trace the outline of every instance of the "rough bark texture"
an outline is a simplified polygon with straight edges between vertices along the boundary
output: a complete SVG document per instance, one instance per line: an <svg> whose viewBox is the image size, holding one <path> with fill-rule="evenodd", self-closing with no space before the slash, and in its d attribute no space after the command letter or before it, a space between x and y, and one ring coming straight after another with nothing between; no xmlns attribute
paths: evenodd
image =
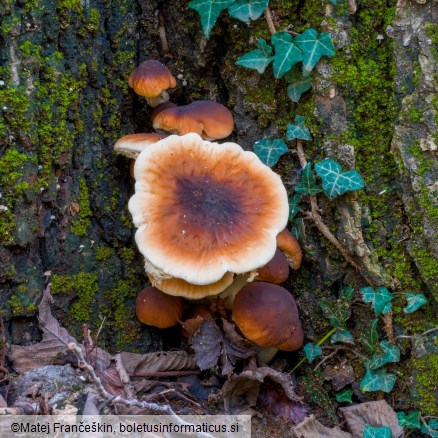
<svg viewBox="0 0 438 438"><path fill-rule="evenodd" d="M334 200L317 198L326 224L377 285L426 293L432 302L438 293L437 118L437 81L438 3L434 0L410 2L386 0L341 1L335 9L330 2L285 0L270 3L277 31L288 27L299 33L309 27L332 32L338 52L332 60L321 62L313 75L313 90L295 104L287 98L285 81L235 66L236 58L254 47L259 37L270 39L269 29L262 18L248 26L222 13L208 42L201 32L198 14L187 8L188 1L82 0L8 0L1 4L0 65L0 205L0 301L11 342L22 344L38 337L34 316L45 283L51 280L59 317L77 337L84 322L96 330L105 319L101 345L110 349L157 350L164 344L158 331L141 328L133 315L134 296L147 284L142 260L135 247L127 202L133 191L127 160L113 155L113 144L122 134L151 131L149 106L126 85L129 74L138 63L149 58L163 60L178 80L170 99L180 105L199 98L216 100L228 106L234 112L236 129L231 139L247 149L264 136L283 136L287 124L298 114L306 116L315 140L304 146L309 162L331 157L348 169L355 168L365 177L366 189ZM319 233L309 220L301 219L292 225L302 231L305 264L287 283L297 298L307 338L315 340L330 329L315 300L334 296L342 281L358 288L365 285L362 278ZM434 304L415 316L403 316L404 300L395 299L395 330L421 331L427 320L432 321ZM434 407L430 384L419 376L411 389L413 402L408 394L398 402L403 407L418 406L426 412ZM291 194L301 172L297 156L288 152L276 167ZM171 56L164 57L160 47L158 11L163 15ZM353 310L355 328L362 330L373 316L362 308ZM427 374L428 357L419 355L408 366Z"/></svg>

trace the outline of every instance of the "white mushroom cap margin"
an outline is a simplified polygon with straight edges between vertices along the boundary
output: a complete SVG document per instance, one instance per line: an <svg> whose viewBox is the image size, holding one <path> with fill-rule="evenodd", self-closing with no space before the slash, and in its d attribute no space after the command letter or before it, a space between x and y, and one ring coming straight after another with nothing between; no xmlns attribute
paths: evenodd
<svg viewBox="0 0 438 438"><path fill-rule="evenodd" d="M226 272L245 273L264 265L273 258L276 248L276 236L287 224L289 210L287 193L279 176L261 162L255 154L244 150L235 143L216 144L206 141L196 134L188 134L183 136L170 136L150 146L139 155L134 165L135 193L129 201L129 209L138 228L135 236L137 245L149 268L154 267L153 276L180 278L192 284L210 284L222 278Z"/></svg>

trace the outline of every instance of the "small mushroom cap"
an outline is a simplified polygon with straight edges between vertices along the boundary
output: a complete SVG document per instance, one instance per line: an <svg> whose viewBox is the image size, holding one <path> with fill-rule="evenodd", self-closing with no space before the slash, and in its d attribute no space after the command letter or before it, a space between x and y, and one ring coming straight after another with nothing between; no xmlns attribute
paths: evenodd
<svg viewBox="0 0 438 438"><path fill-rule="evenodd" d="M234 128L234 123L232 113L223 105L219 103L210 101L196 101L188 105L182 106L174 106L163 108L152 114L152 121L154 129L162 130L179 135L183 135L189 133L196 133L207 140L221 139L229 136Z"/></svg>
<svg viewBox="0 0 438 438"><path fill-rule="evenodd" d="M173 326L181 320L184 312L184 300L181 298L168 295L158 290L157 288L151 286L142 290L138 295L136 301L136 314L139 321L145 324L161 328L168 328Z"/></svg>
<svg viewBox="0 0 438 438"><path fill-rule="evenodd" d="M292 295L285 289L274 284L256 281L243 287L234 300L232 312L233 319L246 338L260 346L271 347L286 351L295 351L302 346L304 337L295 301Z"/></svg>
<svg viewBox="0 0 438 438"><path fill-rule="evenodd" d="M234 275L228 271L220 280L212 284L202 285L191 284L184 280L179 278L170 278L157 280L152 274L148 273L148 276L151 282L155 287L169 295L180 296L189 299L200 299L212 295L216 295L222 292L233 282Z"/></svg>
<svg viewBox="0 0 438 438"><path fill-rule="evenodd" d="M147 147L152 144L153 144L166 137L166 135L161 133L139 133L135 134L129 134L124 136L117 140L114 146L114 151L118 154L122 155L135 160L142 151Z"/></svg>
<svg viewBox="0 0 438 438"><path fill-rule="evenodd" d="M297 239L293 236L289 230L285 228L282 232L277 235L277 244L278 248L282 250L285 254L291 268L295 270L299 269L301 265L303 256L301 247Z"/></svg>
<svg viewBox="0 0 438 438"><path fill-rule="evenodd" d="M136 94L149 98L154 98L160 96L166 89L173 88L176 86L176 81L167 67L158 61L154 60L148 60L141 63L131 74L128 81L129 86L134 89Z"/></svg>
<svg viewBox="0 0 438 438"><path fill-rule="evenodd" d="M288 218L288 200L286 191L279 176L261 162L255 154L244 150L235 143L216 144L205 141L195 133L182 136L170 136L149 147L138 156L134 168L136 182L134 195L128 203L136 227L136 244L148 263L169 277L180 278L190 283L204 285L218 282L227 272L245 273L264 265L273 257L276 249L276 236L286 225Z"/></svg>
<svg viewBox="0 0 438 438"><path fill-rule="evenodd" d="M287 259L283 252L277 248L274 256L268 263L257 270L256 280L261 281L278 284L282 283L286 281L289 275L289 267Z"/></svg>

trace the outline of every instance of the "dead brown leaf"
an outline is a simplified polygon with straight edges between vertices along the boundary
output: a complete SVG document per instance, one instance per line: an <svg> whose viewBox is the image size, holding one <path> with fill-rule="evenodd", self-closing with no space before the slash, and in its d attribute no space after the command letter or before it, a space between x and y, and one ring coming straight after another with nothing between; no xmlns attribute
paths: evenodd
<svg viewBox="0 0 438 438"><path fill-rule="evenodd" d="M393 438L399 438L404 436L403 428L399 424L395 411L391 407L385 400L378 400L338 409L340 413L343 416L352 434L353 438L361 438L363 435L363 431L364 425L369 425L375 427L379 427L386 426L390 428Z"/></svg>
<svg viewBox="0 0 438 438"><path fill-rule="evenodd" d="M39 307L38 319L40 328L43 333L42 341L38 343L26 346L22 346L12 345L9 350L7 356L12 363L12 367L16 372L20 373L34 368L53 364L56 357L65 353L68 343L72 342L79 345L78 341L68 333L66 329L60 325L58 321L53 316L51 312L50 306L53 301L50 291L50 286L48 286L45 291ZM112 356L103 350L95 348L92 354L94 365L97 372L100 372L108 366Z"/></svg>
<svg viewBox="0 0 438 438"><path fill-rule="evenodd" d="M355 376L353 367L349 365L343 364L337 366L328 366L324 369L323 374L326 379L331 381L331 385L335 391L339 391L347 385L353 383L355 380Z"/></svg>
<svg viewBox="0 0 438 438"><path fill-rule="evenodd" d="M120 353L120 357L123 365L127 373L132 377L139 376L145 376L167 371L195 370L197 368L195 358L189 355L184 351L170 351L168 352L159 352L140 354L125 352Z"/></svg>
<svg viewBox="0 0 438 438"><path fill-rule="evenodd" d="M220 357L222 348L221 344L223 339L223 334L219 328L213 320L208 319L204 320L198 332L189 339L190 343L195 352L195 360L200 370L205 370L213 367L217 365L219 357Z"/></svg>
<svg viewBox="0 0 438 438"><path fill-rule="evenodd" d="M193 336L197 333L198 333L202 324L205 320L206 319L201 316L197 315L196 317L188 319L181 323L182 328L184 329L187 336L189 337Z"/></svg>
<svg viewBox="0 0 438 438"><path fill-rule="evenodd" d="M294 401L300 401L299 397L297 397L294 391L294 386L290 377L288 374L278 372L269 367L262 367L252 371L245 371L238 375L232 376L224 385L221 391L221 395L224 402L225 411L231 414L236 414L249 407L255 406L259 395L261 384L267 379L279 385L288 399Z"/></svg>
<svg viewBox="0 0 438 438"><path fill-rule="evenodd" d="M310 415L310 416L306 418L299 424L292 429L293 433L296 438L310 438L308 437L317 438L351 438L352 436L350 433L342 431L339 427L329 428L323 425L318 421L316 419L314 415Z"/></svg>

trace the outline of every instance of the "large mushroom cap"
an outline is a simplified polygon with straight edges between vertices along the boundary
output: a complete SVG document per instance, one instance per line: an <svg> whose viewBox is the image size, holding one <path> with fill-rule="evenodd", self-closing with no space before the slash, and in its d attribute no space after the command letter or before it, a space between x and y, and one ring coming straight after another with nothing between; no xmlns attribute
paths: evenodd
<svg viewBox="0 0 438 438"><path fill-rule="evenodd" d="M234 123L232 113L223 105L219 103L211 101L196 101L188 105L182 106L168 106L160 105L152 114L153 129L162 130L179 135L183 135L189 133L196 133L205 139L210 140L222 139L229 136L234 128Z"/></svg>
<svg viewBox="0 0 438 438"><path fill-rule="evenodd" d="M136 192L129 202L129 209L137 226L136 239L138 247L148 262L169 277L177 277L194 284L208 284L216 282L228 272L245 273L264 265L273 257L276 249L276 236L286 225L288 218L288 198L280 177L263 164L254 153L245 151L235 143L218 144L207 142L194 133L180 137L172 135L149 147L139 155L134 168Z"/></svg>
<svg viewBox="0 0 438 438"><path fill-rule="evenodd" d="M287 290L274 284L257 281L244 286L236 296L233 305L233 319L246 338L261 346L272 347L286 351L294 351L298 349L302 346L304 336L299 318L298 311L294 298Z"/></svg>
<svg viewBox="0 0 438 438"><path fill-rule="evenodd" d="M129 86L134 89L135 93L145 97L151 106L156 106L162 102L166 102L169 98L166 92L167 89L176 87L176 81L167 67L158 61L154 60L148 60L141 63L131 74L128 81Z"/></svg>

